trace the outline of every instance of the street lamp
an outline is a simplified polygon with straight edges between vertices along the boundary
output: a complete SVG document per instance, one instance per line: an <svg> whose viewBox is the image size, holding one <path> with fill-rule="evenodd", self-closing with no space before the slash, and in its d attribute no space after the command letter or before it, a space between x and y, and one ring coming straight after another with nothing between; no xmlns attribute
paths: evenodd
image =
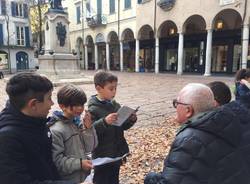
<svg viewBox="0 0 250 184"><path fill-rule="evenodd" d="M83 2L85 1L86 3L86 0L82 0L82 12L81 10L82 14L82 38L83 42L82 47L83 45L82 52L82 61L84 62L83 65L84 66L85 66L86 71L87 69L85 63L85 57L84 46L85 42L84 35L84 7Z"/></svg>

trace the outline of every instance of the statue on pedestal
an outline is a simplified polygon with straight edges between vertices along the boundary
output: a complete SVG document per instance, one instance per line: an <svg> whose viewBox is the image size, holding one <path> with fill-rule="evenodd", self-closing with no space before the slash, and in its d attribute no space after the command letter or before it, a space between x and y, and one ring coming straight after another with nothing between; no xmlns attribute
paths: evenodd
<svg viewBox="0 0 250 184"><path fill-rule="evenodd" d="M52 9L63 10L62 3L61 5L61 0L49 0L51 10Z"/></svg>
<svg viewBox="0 0 250 184"><path fill-rule="evenodd" d="M59 22L59 24L58 22L56 28L56 32L59 42L60 42L60 46L63 47L65 44L66 35L67 31L66 30L66 26L61 23L63 22Z"/></svg>

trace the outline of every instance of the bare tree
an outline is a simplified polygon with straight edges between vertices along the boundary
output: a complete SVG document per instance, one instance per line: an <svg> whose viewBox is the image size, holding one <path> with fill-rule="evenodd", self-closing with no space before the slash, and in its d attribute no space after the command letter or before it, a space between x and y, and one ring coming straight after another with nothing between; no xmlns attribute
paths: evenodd
<svg viewBox="0 0 250 184"><path fill-rule="evenodd" d="M7 11L7 8L6 1L2 1L2 15L4 15L5 20L6 24L7 34L7 42L8 58L8 68L10 73L12 72L11 69L10 53L10 37L9 22L9 11Z"/></svg>
<svg viewBox="0 0 250 184"><path fill-rule="evenodd" d="M42 49L43 41L43 28L42 30L43 24L43 15L48 9L48 1L46 0L30 0L30 21L32 33L37 40L36 40L38 43L38 49L39 51Z"/></svg>

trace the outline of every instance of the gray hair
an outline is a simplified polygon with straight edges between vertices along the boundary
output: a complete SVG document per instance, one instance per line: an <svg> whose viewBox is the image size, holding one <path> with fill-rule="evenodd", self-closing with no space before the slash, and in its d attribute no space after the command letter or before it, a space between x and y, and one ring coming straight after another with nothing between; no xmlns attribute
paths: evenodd
<svg viewBox="0 0 250 184"><path fill-rule="evenodd" d="M204 112L210 110L215 107L215 105L214 96L212 90L207 86L203 84L199 83L189 83L179 92L178 99L180 102L192 105L194 111L194 115L200 112Z"/></svg>

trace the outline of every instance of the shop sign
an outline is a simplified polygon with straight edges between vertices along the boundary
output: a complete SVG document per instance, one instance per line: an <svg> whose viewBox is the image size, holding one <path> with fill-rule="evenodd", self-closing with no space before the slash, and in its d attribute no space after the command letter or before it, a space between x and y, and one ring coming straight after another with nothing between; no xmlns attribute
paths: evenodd
<svg viewBox="0 0 250 184"><path fill-rule="evenodd" d="M96 37L96 43L101 43L105 42L105 40L103 34L101 34L99 33Z"/></svg>
<svg viewBox="0 0 250 184"><path fill-rule="evenodd" d="M235 3L235 0L220 0L220 6L228 5L231 4Z"/></svg>
<svg viewBox="0 0 250 184"><path fill-rule="evenodd" d="M159 0L157 4L157 5L165 11L168 11L172 9L175 3L175 0Z"/></svg>

